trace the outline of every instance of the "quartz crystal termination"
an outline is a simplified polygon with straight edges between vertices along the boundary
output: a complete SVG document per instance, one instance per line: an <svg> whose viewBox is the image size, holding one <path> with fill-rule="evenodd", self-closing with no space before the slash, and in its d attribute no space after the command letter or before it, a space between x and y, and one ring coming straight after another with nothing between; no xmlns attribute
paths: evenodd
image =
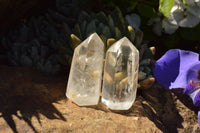
<svg viewBox="0 0 200 133"><path fill-rule="evenodd" d="M97 105L99 100L102 81L103 60L104 58L104 44L97 34L95 33L91 35L78 46L75 48L73 56L72 63L69 76L66 94L66 96L79 106L84 106Z"/></svg>
<svg viewBox="0 0 200 133"><path fill-rule="evenodd" d="M103 84L102 91L102 97L101 101L108 107L112 110L128 110L132 105L135 100L136 96L137 87L138 79L139 56L139 53L135 46L125 37L124 37L112 45L108 50L106 54L106 60L104 70Z"/></svg>

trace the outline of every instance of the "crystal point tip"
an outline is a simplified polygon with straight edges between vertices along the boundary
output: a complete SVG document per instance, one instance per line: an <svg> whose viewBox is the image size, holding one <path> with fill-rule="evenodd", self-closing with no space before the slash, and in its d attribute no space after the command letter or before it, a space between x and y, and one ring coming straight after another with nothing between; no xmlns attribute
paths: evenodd
<svg viewBox="0 0 200 133"><path fill-rule="evenodd" d="M104 57L104 44L100 38L95 32L94 34L92 34L77 47L75 49L72 61L68 82L66 94L66 96L79 106L82 106L97 105L99 100L102 78L103 61Z"/></svg>

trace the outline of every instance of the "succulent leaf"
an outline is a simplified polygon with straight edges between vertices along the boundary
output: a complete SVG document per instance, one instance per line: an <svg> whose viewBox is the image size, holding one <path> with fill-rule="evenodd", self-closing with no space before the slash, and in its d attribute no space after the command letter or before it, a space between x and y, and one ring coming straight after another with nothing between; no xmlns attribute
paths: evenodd
<svg viewBox="0 0 200 133"><path fill-rule="evenodd" d="M81 42L81 41L78 37L73 34L71 34L70 43L72 48L75 49Z"/></svg>
<svg viewBox="0 0 200 133"><path fill-rule="evenodd" d="M80 14L78 19L79 23L84 22L82 21L87 21L87 22L91 19L88 13L84 11L83 10Z"/></svg>
<svg viewBox="0 0 200 133"><path fill-rule="evenodd" d="M88 25L86 30L86 34L89 35L95 32L96 30L96 23L97 19L95 19L91 21Z"/></svg>
<svg viewBox="0 0 200 133"><path fill-rule="evenodd" d="M139 71L138 76L138 80L140 81L145 79L146 77L146 73L145 73L141 71Z"/></svg>
<svg viewBox="0 0 200 133"><path fill-rule="evenodd" d="M110 39L107 39L107 44L106 49L107 49L113 44L117 41L116 40L112 38L108 38Z"/></svg>
<svg viewBox="0 0 200 133"><path fill-rule="evenodd" d="M134 41L136 34L134 29L130 26L128 26L128 30L130 34L130 39L133 43Z"/></svg>
<svg viewBox="0 0 200 133"><path fill-rule="evenodd" d="M96 16L97 19L101 22L105 24L109 23L108 22L107 16L102 12L99 12Z"/></svg>
<svg viewBox="0 0 200 133"><path fill-rule="evenodd" d="M102 34L106 36L106 38L110 38L111 37L111 33L109 27L107 26L106 25L103 29Z"/></svg>
<svg viewBox="0 0 200 133"><path fill-rule="evenodd" d="M118 27L115 27L115 36L118 41L120 39L122 35L121 32Z"/></svg>
<svg viewBox="0 0 200 133"><path fill-rule="evenodd" d="M119 8L117 6L114 11L111 13L111 18L112 16L114 23L115 21L115 27L119 27L119 30L123 32L124 33L127 29L126 28L128 27L126 27L124 19L122 14Z"/></svg>

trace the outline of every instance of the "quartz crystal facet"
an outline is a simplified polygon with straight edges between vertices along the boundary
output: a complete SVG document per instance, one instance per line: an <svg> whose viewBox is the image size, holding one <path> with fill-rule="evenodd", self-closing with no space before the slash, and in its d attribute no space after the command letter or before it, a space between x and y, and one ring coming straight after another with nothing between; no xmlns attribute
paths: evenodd
<svg viewBox="0 0 200 133"><path fill-rule="evenodd" d="M106 60L104 70L103 84L102 91L102 97L101 101L112 110L128 110L132 105L135 100L136 96L137 87L138 79L139 56L139 53L135 46L125 37L124 37L112 45L108 50L106 54Z"/></svg>
<svg viewBox="0 0 200 133"><path fill-rule="evenodd" d="M78 46L75 49L72 61L72 63L67 86L66 96L79 106L82 106L97 105L99 100L102 81L102 71L103 67L104 51L104 44L97 34L95 33L91 35Z"/></svg>

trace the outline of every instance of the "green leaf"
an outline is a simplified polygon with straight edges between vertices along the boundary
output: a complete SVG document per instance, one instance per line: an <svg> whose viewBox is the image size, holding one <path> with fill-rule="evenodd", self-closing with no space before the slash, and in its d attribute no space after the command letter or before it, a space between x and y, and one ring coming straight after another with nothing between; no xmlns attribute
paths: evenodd
<svg viewBox="0 0 200 133"><path fill-rule="evenodd" d="M106 13L100 12L96 15L96 19L103 23L103 24L107 24L108 22L107 16L104 14Z"/></svg>
<svg viewBox="0 0 200 133"><path fill-rule="evenodd" d="M99 21L96 19L92 20L87 26L86 33L87 37L91 34L95 32L96 30L96 23L95 25L96 21Z"/></svg>
<svg viewBox="0 0 200 133"><path fill-rule="evenodd" d="M141 16L143 16L149 18L156 17L156 12L154 8L148 5L140 3L140 4L137 5L137 9Z"/></svg>
<svg viewBox="0 0 200 133"><path fill-rule="evenodd" d="M186 1L184 0L181 1L185 4L186 4Z"/></svg>
<svg viewBox="0 0 200 133"><path fill-rule="evenodd" d="M174 0L160 0L159 3L159 10L164 16L168 18L170 14L170 12L174 4Z"/></svg>

